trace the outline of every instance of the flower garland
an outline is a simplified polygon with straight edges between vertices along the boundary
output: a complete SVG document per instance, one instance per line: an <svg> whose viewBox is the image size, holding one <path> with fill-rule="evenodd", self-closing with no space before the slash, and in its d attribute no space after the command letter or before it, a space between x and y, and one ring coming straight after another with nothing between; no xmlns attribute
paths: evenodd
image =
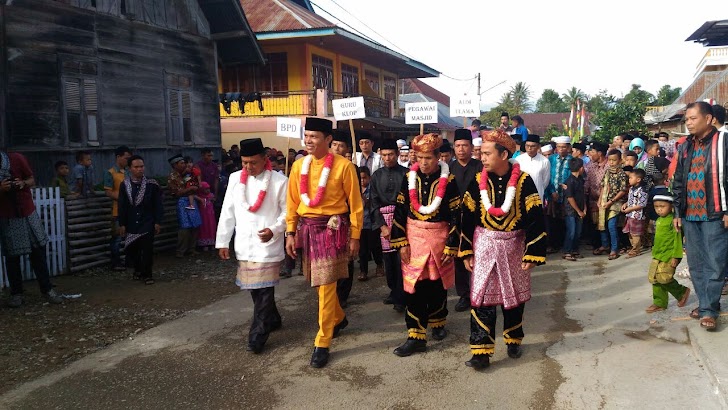
<svg viewBox="0 0 728 410"><path fill-rule="evenodd" d="M501 207L493 207L488 194L488 172L483 169L479 185L481 201L486 211L491 215L495 217L502 217L507 214L508 214L515 198L516 192L516 186L520 173L520 163L515 163L512 167L511 175L506 190L506 197Z"/></svg>
<svg viewBox="0 0 728 410"><path fill-rule="evenodd" d="M265 171L269 171L264 175L263 184L264 188L259 192L255 203L251 206L248 204L246 196L246 186L249 175L247 169L243 168L240 178L240 183L242 187L242 204L244 208L253 213L255 213L262 205L267 193L267 191L271 177L272 167L270 160L266 157Z"/></svg>
<svg viewBox="0 0 728 410"><path fill-rule="evenodd" d="M408 176L408 188L410 201L413 209L423 215L427 215L432 213L439 208L445 193L449 175L449 167L444 161L439 161L439 165L441 169L438 187L435 198L429 205L424 206L419 203L416 184L416 178L419 168L419 164L415 163L410 169L411 171Z"/></svg>
<svg viewBox="0 0 728 410"><path fill-rule="evenodd" d="M313 155L310 154L304 157L301 169L300 192L300 198L305 205L309 207L316 207L321 201L325 192L328 179L334 160L334 154L328 153L325 158L324 163L324 167L321 173L316 194L314 198L310 200L308 193L310 165L313 159Z"/></svg>

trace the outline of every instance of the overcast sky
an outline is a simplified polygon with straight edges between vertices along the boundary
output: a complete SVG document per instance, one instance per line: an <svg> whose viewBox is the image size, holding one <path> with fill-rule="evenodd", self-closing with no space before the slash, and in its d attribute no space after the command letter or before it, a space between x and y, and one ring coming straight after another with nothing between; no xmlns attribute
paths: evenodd
<svg viewBox="0 0 728 410"><path fill-rule="evenodd" d="M482 0L450 0L445 2L401 0L312 0L318 13L328 18L327 11L373 39L424 63L448 76L463 79L472 78L480 71L483 91L501 82L505 82L484 93L481 100L483 108L493 106L508 89L520 80L530 87L534 105L545 88L552 88L561 94L574 85L592 96L603 88L618 97L628 92L633 83L654 94L665 84L684 89L692 83L696 68L707 49L700 44L684 41L706 21L728 18L718 12L710 13L712 2L703 4L669 0L623 0L601 1L542 0L497 2ZM475 81L453 81L442 76L425 82L450 95L465 92L476 93Z"/></svg>

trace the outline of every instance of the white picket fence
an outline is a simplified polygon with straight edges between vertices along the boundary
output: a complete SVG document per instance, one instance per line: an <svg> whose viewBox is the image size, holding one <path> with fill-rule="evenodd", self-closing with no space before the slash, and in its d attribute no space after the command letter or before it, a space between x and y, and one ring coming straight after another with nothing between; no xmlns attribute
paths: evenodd
<svg viewBox="0 0 728 410"><path fill-rule="evenodd" d="M65 206L64 199L60 196L60 192L59 188L35 188L31 190L36 209L40 217L50 241L46 247L47 265L51 276L56 276L64 273L66 269L67 259L66 239ZM24 280L30 280L35 278L27 256L21 257L21 269ZM0 288L9 286L6 273L5 258L0 259Z"/></svg>

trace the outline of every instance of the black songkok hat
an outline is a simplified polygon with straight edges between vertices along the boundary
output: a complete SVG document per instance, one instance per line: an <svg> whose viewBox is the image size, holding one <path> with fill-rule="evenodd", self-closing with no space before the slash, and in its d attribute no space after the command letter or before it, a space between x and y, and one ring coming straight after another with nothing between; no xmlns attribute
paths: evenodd
<svg viewBox="0 0 728 410"><path fill-rule="evenodd" d="M449 141L450 140L443 139L443 142L439 150L440 153L447 153L452 152L452 147Z"/></svg>
<svg viewBox="0 0 728 410"><path fill-rule="evenodd" d="M332 133L333 125L332 121L323 118L315 117L307 117L305 123L305 130L312 131L318 131L322 132L326 135L331 135Z"/></svg>
<svg viewBox="0 0 728 410"><path fill-rule="evenodd" d="M184 161L184 157L180 154L178 154L168 159L169 164L172 166L174 166L177 162Z"/></svg>
<svg viewBox="0 0 728 410"><path fill-rule="evenodd" d="M384 138L380 146L380 150L398 150L398 147L396 141L392 139L386 138Z"/></svg>
<svg viewBox="0 0 728 410"><path fill-rule="evenodd" d="M471 141L472 143L472 133L469 129L459 128L461 129L456 129L454 135L454 141L463 140Z"/></svg>
<svg viewBox="0 0 728 410"><path fill-rule="evenodd" d="M540 145L540 141L541 137L539 135L533 134L528 134L527 138L522 142L521 141L520 150L521 152L525 152L525 146L526 142L531 142L536 143Z"/></svg>
<svg viewBox="0 0 728 410"><path fill-rule="evenodd" d="M362 140L368 140L374 142L374 139L371 133L361 130L357 130L355 134L356 139L357 143Z"/></svg>
<svg viewBox="0 0 728 410"><path fill-rule="evenodd" d="M266 151L260 138L252 138L250 139L245 139L240 141L240 154L242 157L246 157L258 155L262 154Z"/></svg>
<svg viewBox="0 0 728 410"><path fill-rule="evenodd" d="M581 151L582 153L586 153L586 145L583 143L578 142L573 144L572 147L577 149Z"/></svg>
<svg viewBox="0 0 728 410"><path fill-rule="evenodd" d="M351 138L349 133L345 131L339 130L337 130L333 132L333 140L336 141L345 143L348 147L351 144L350 139Z"/></svg>

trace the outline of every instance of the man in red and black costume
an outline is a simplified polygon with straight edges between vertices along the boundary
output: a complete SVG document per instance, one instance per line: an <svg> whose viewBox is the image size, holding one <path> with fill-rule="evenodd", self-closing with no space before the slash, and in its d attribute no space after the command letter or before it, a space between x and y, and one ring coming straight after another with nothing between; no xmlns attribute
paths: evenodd
<svg viewBox="0 0 728 410"><path fill-rule="evenodd" d="M442 140L436 133L416 136L411 145L417 154L417 163L405 176L398 196L391 233L391 246L399 250L402 263L403 285L406 303L406 323L409 337L406 342L394 350L394 354L402 357L426 350L426 332L428 325L432 327L432 335L435 340L442 340L448 335L445 328L447 313L447 290L454 285L454 267L453 258L457 253L459 238L457 227L459 219L460 198L456 184L447 164L438 161Z"/></svg>
<svg viewBox="0 0 728 410"><path fill-rule="evenodd" d="M521 357L521 343L524 336L522 320L525 304L531 298L530 270L534 267L545 263L546 249L546 236L541 198L533 181L527 173L521 172L518 163L512 164L508 160L516 149L516 143L504 130L482 131L483 143L481 149L483 168L464 195L462 203L462 234L459 256L463 258L465 267L472 272L470 299L471 303L471 328L470 345L472 357L465 365L478 369L488 367L490 357L494 352L496 317L496 306L500 305L504 317L503 336L507 345L509 358Z"/></svg>

